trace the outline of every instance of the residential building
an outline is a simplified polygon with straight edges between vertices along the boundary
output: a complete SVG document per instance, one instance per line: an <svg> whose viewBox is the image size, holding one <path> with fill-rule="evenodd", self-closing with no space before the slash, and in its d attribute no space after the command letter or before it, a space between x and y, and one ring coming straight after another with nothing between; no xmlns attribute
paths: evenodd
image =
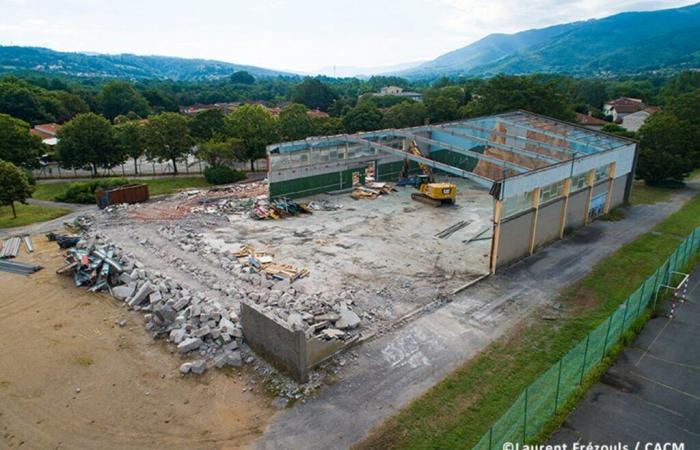
<svg viewBox="0 0 700 450"><path fill-rule="evenodd" d="M625 116L642 110L646 107L645 103L640 99L628 97L622 97L609 101L604 104L603 111L604 115L612 117L612 121L620 123Z"/></svg>

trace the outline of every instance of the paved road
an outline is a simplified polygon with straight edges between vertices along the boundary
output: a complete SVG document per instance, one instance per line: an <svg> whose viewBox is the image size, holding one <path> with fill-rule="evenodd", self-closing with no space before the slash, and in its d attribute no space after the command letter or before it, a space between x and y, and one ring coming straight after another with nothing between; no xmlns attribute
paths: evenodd
<svg viewBox="0 0 700 450"><path fill-rule="evenodd" d="M358 349L359 359L344 371L342 379L335 384L323 387L317 397L278 414L255 445L260 449L327 449L346 448L364 438L369 430L406 405L506 331L535 307L551 301L559 290L582 278L598 262L655 225L680 207L692 194L688 190L673 196L669 202L653 205L639 205L628 209L626 219L618 222L598 221L569 238L555 243L497 275L491 277L458 295L452 302L419 318L403 327L365 344Z"/></svg>
<svg viewBox="0 0 700 450"><path fill-rule="evenodd" d="M683 442L687 450L700 448L700 344L700 264L691 273L690 300L678 307L674 319L656 318L650 321L636 339L631 347L623 352L612 367L588 393L560 430L550 440L550 444L581 442L591 442L601 445L622 442L634 449L637 442L648 443Z"/></svg>

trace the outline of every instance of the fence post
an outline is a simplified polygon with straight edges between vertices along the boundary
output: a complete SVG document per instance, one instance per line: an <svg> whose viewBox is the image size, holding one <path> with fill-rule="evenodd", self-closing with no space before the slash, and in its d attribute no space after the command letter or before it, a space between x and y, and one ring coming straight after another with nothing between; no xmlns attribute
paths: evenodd
<svg viewBox="0 0 700 450"><path fill-rule="evenodd" d="M625 331L625 326L627 314L627 312L630 307L630 298L632 297L628 297L624 303L625 305L625 309L623 317L623 320L621 328L620 335L618 339L621 339Z"/></svg>
<svg viewBox="0 0 700 450"><path fill-rule="evenodd" d="M584 375L585 367L587 356L589 346L590 336L590 332L587 336L582 365L580 379L579 386L580 384L581 386Z"/></svg>
<svg viewBox="0 0 700 450"><path fill-rule="evenodd" d="M527 422L528 402L528 396L529 386L528 386L525 391L524 413L523 436L523 443L525 442L527 431Z"/></svg>
<svg viewBox="0 0 700 450"><path fill-rule="evenodd" d="M493 430L493 425L492 425L489 430L489 444L488 449L491 450L492 450L492 446Z"/></svg>
<svg viewBox="0 0 700 450"><path fill-rule="evenodd" d="M563 356L559 361L559 367L557 385L556 384L555 404L553 414L553 415L557 413L556 412L558 408L558 399L560 391L561 376L562 372Z"/></svg>
<svg viewBox="0 0 700 450"><path fill-rule="evenodd" d="M614 315L614 311L610 316L604 342L603 350L601 356L601 361L602 361L606 353L608 340L611 327L612 319Z"/></svg>
<svg viewBox="0 0 700 450"><path fill-rule="evenodd" d="M635 316L635 319L638 318L641 310L641 304L643 299L645 287L645 283L642 283L639 299Z"/></svg>

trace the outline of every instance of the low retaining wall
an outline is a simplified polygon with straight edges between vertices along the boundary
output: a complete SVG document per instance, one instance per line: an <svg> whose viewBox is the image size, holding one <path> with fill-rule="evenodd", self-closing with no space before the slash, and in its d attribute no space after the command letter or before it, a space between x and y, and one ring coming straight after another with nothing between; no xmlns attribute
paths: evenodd
<svg viewBox="0 0 700 450"><path fill-rule="evenodd" d="M293 330L285 324L268 315L257 305L243 302L241 306L241 322L244 338L250 347L276 367L289 375L297 381L303 383L308 381L308 372L316 365L351 345L355 341L343 341L337 340L325 341L312 337L308 337L303 330Z"/></svg>

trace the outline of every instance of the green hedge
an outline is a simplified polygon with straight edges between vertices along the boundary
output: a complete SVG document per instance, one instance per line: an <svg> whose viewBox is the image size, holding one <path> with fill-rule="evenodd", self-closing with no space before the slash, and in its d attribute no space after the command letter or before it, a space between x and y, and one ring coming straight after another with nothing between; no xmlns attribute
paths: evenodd
<svg viewBox="0 0 700 450"><path fill-rule="evenodd" d="M228 184L237 182L245 179L246 175L244 173L225 166L213 166L205 168L204 172L204 176L207 182L218 185L221 184Z"/></svg>
<svg viewBox="0 0 700 450"><path fill-rule="evenodd" d="M96 202L94 194L97 189L104 189L129 184L128 180L121 178L114 178L110 179L104 179L81 182L71 183L65 192L56 196L56 201L69 203L92 204Z"/></svg>

